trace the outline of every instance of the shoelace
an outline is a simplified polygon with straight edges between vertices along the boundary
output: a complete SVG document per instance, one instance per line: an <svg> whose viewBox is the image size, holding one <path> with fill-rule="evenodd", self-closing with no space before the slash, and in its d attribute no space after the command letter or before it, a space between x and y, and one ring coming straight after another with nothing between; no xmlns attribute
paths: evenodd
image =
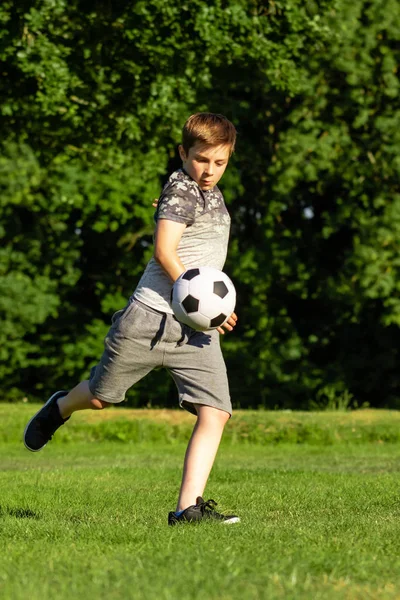
<svg viewBox="0 0 400 600"><path fill-rule="evenodd" d="M208 499L210 500L204 501L202 502L197 505L200 509L203 515L205 513L207 509L210 509L211 511L215 511L215 506L217 506L217 502L212 499Z"/></svg>

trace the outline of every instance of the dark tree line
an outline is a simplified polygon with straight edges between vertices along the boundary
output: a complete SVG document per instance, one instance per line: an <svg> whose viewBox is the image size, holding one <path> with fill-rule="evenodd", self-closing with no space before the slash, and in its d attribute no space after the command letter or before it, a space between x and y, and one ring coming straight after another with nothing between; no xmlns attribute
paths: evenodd
<svg viewBox="0 0 400 600"><path fill-rule="evenodd" d="M50 0L3 1L0 7L0 377L3 399L43 398L53 389L74 385L99 358L111 313L125 304L152 252L153 211L151 204L170 170L176 168L181 126L191 113L203 110L221 112L234 121L239 133L236 153L221 184L232 216L231 244L226 270L237 286L239 323L236 332L223 340L235 406L305 408L345 405L399 406L400 388L400 197L399 190L400 156L399 56L400 16L396 0L275 1L221 0L211 3L201 0L172 4L161 0L101 2ZM130 405L176 405L174 385L162 372L156 372L130 391Z"/></svg>

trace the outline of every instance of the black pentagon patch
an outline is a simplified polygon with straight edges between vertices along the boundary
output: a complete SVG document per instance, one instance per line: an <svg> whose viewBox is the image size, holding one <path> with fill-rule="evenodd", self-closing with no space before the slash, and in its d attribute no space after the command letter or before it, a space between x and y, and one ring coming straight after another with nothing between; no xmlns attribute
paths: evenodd
<svg viewBox="0 0 400 600"><path fill-rule="evenodd" d="M182 304L187 314L195 312L197 312L199 307L199 300L190 295L188 295L182 302Z"/></svg>
<svg viewBox="0 0 400 600"><path fill-rule="evenodd" d="M200 270L198 268L194 268L186 271L182 277L182 279L189 280L189 281L200 274Z"/></svg>
<svg viewBox="0 0 400 600"><path fill-rule="evenodd" d="M227 295L229 291L226 285L223 281L218 281L213 283L213 290L215 294L222 298L223 298Z"/></svg>
<svg viewBox="0 0 400 600"><path fill-rule="evenodd" d="M220 315L214 318L210 321L210 327L217 327L221 325L227 318L227 315L225 315L221 313Z"/></svg>

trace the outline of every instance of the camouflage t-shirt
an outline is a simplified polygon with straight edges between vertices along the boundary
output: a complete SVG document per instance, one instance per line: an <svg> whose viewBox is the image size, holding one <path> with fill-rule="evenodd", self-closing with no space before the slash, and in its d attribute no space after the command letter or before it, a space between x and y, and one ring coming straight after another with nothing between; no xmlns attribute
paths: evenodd
<svg viewBox="0 0 400 600"><path fill-rule="evenodd" d="M222 270L226 258L230 226L230 217L224 202L223 196L217 186L207 191L202 191L195 181L181 169L171 175L160 196L154 220L167 219L186 225L177 249L177 253L186 269L193 267L210 266ZM169 313L173 312L170 305L170 298L172 282L162 268L153 257L149 262L143 274L133 295L136 299L157 310Z"/></svg>

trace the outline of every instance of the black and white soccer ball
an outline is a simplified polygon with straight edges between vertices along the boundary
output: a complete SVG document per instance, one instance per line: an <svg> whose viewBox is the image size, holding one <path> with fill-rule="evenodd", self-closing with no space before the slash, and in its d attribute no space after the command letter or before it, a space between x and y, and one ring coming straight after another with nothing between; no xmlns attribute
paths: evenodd
<svg viewBox="0 0 400 600"><path fill-rule="evenodd" d="M178 320L198 331L203 331L215 329L226 322L234 310L236 302L236 290L231 280L224 272L212 267L189 268L174 282L171 298L171 304L175 315Z"/></svg>

